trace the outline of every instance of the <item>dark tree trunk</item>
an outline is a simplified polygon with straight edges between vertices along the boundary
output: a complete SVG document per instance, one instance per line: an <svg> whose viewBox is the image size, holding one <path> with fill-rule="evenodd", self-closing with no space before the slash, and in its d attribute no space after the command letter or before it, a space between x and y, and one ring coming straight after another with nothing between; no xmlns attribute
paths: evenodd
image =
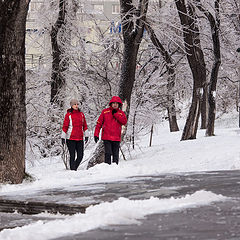
<svg viewBox="0 0 240 240"><path fill-rule="evenodd" d="M23 0L13 0L9 1L0 1L0 182L21 183L24 177L25 169L26 118L25 95L26 88L25 69L25 35L26 23L29 1Z"/></svg>
<svg viewBox="0 0 240 240"><path fill-rule="evenodd" d="M132 138L131 136L132 144L132 148L135 149L135 131L136 119L137 111L135 111L133 116L133 120L132 133Z"/></svg>
<svg viewBox="0 0 240 240"><path fill-rule="evenodd" d="M119 92L118 94L119 96L127 107L126 112L128 117L130 106L131 94L132 92L133 84L135 80L136 64L138 49L139 49L139 45L134 42L131 42L131 41L124 44L123 60L122 67L121 79L120 81Z"/></svg>
<svg viewBox="0 0 240 240"><path fill-rule="evenodd" d="M185 46L187 57L193 77L193 94L192 101L190 109L186 123L184 128L181 140L195 139L196 137L200 112L203 93L203 88L206 83L206 70L203 52L202 52L199 35L199 30L197 24L195 10L191 4L186 5L184 0L175 0L176 5L179 15L181 23L183 30L183 34Z"/></svg>
<svg viewBox="0 0 240 240"><path fill-rule="evenodd" d="M119 96L127 107L126 112L128 117L130 107L130 103L133 85L135 80L136 64L137 56L140 44L142 40L145 25L146 15L148 7L148 0L143 0L139 1L137 10L133 5L132 0L120 0L121 12L121 18L123 33L124 46L122 67L121 70L121 77L119 85Z"/></svg>
<svg viewBox="0 0 240 240"><path fill-rule="evenodd" d="M220 18L219 11L219 4L220 0L215 0L215 17L208 11L201 6L200 0L197 0L198 4L197 5L198 9L204 13L210 23L212 36L213 45L214 61L212 68L209 87L208 98L209 107L208 120L206 132L206 136L214 136L214 126L215 122L216 106L216 91L219 68L221 63L220 41L219 38Z"/></svg>
<svg viewBox="0 0 240 240"><path fill-rule="evenodd" d="M65 83L65 79L63 74L64 72L68 67L67 59L64 57L66 57L64 53L65 53L63 46L62 48L62 43L58 43L64 38L61 37L60 39L59 34L64 35L64 31L66 36L66 30L65 26L66 22L66 7L67 3L66 0L59 0L59 11L58 18L56 22L52 27L50 37L51 35L52 55L53 59L52 60L52 64L51 85L51 103L56 103L61 106L62 106L62 102L59 98L59 94L63 87Z"/></svg>
<svg viewBox="0 0 240 240"><path fill-rule="evenodd" d="M138 4L138 8L135 8L132 0L120 0L121 12L121 18L124 44L123 59L121 71L121 77L119 85L119 89L118 94L123 102L123 109L126 113L128 119L132 90L135 79L136 65L137 56L139 48L143 35L145 23L146 15L148 7L148 0L140 0ZM95 164L102 163L104 158L104 150L101 146L101 141L94 154L95 157L91 158L88 164L88 168L95 165ZM126 127L124 131L126 133Z"/></svg>
<svg viewBox="0 0 240 240"><path fill-rule="evenodd" d="M174 80L170 80L170 82L168 82L168 93L167 97L168 101L168 108L167 106L168 117L170 132L172 132L179 131L179 127L178 127L176 114L175 101L175 96L173 89L173 85L175 85L175 84Z"/></svg>
<svg viewBox="0 0 240 240"><path fill-rule="evenodd" d="M206 82L203 87L203 93L201 107L201 124L200 128L202 129L206 129L207 127L208 111L208 89L207 82Z"/></svg>
<svg viewBox="0 0 240 240"><path fill-rule="evenodd" d="M171 132L178 131L179 131L176 115L175 100L174 92L175 82L176 76L173 61L170 55L163 46L159 40L154 32L154 31L149 24L146 24L146 28L152 42L156 48L160 53L164 59L165 63L166 61L166 66L168 74L168 82L167 87L168 91L167 96L168 101L167 106L168 117L170 130Z"/></svg>
<svg viewBox="0 0 240 240"><path fill-rule="evenodd" d="M153 129L154 126L152 124L150 132L150 138L149 147L153 146L152 145Z"/></svg>
<svg viewBox="0 0 240 240"><path fill-rule="evenodd" d="M192 99L192 103L190 108L187 120L183 131L182 140L196 139L197 129L198 125L198 121L200 113L201 103L201 96L202 98L201 88L199 87L195 87L194 85L193 90Z"/></svg>

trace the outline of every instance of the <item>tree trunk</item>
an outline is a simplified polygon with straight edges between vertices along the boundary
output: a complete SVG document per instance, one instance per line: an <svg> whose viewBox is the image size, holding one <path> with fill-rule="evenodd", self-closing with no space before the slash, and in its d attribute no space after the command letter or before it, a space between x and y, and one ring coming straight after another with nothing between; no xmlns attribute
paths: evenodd
<svg viewBox="0 0 240 240"><path fill-rule="evenodd" d="M0 182L21 183L24 177L25 169L26 121L25 92L26 90L25 65L25 37L26 23L29 1L23 0L13 0L9 1L0 1Z"/></svg>
<svg viewBox="0 0 240 240"><path fill-rule="evenodd" d="M168 79L167 90L168 88L167 97L168 102L167 104L168 120L169 122L170 132L179 131L176 115L175 98L174 93L175 81L176 77L175 70L173 65L173 61L170 55L163 46L159 40L154 32L154 31L149 24L146 24L146 29L149 35L152 42L156 48L160 53L164 59L166 63L166 66L168 74Z"/></svg>
<svg viewBox="0 0 240 240"><path fill-rule="evenodd" d="M203 7L200 0L195 0L195 3L197 7L207 18L210 24L212 36L213 45L214 61L211 73L209 88L208 95L208 102L209 106L208 117L206 133L206 136L214 136L214 125L215 121L216 105L215 96L216 98L216 90L218 75L219 69L221 62L220 44L219 35L220 21L219 8L219 4L220 0L215 0L215 13L216 17L214 19L214 17L207 9L203 8Z"/></svg>
<svg viewBox="0 0 240 240"><path fill-rule="evenodd" d="M206 83L203 87L203 92L201 108L201 124L200 128L202 129L206 129L207 128L208 112L208 90L207 81Z"/></svg>
<svg viewBox="0 0 240 240"><path fill-rule="evenodd" d="M215 13L216 17L214 18L212 14L205 9L204 8L204 13L207 17L209 21L211 28L212 37L213 45L214 61L211 73L209 91L208 96L209 110L208 117L208 121L206 133L206 136L214 136L214 126L215 122L216 106L216 90L218 75L219 69L221 62L221 53L219 35L220 21L219 8L219 4L220 0L215 0Z"/></svg>
<svg viewBox="0 0 240 240"><path fill-rule="evenodd" d="M53 56L52 63L51 85L51 103L56 103L60 106L62 106L62 102L59 98L59 94L63 87L65 83L65 79L63 74L64 72L68 67L68 62L64 55L64 48L60 45L64 44L59 42L65 38L59 37L59 33L60 34L66 38L66 26L65 28L66 20L66 10L67 0L59 0L59 11L58 18L56 22L52 27L50 37L51 35L52 53L52 58Z"/></svg>
<svg viewBox="0 0 240 240"><path fill-rule="evenodd" d="M153 129L153 124L151 127L150 134L150 138L149 147L153 146L152 145Z"/></svg>
<svg viewBox="0 0 240 240"><path fill-rule="evenodd" d="M138 8L135 8L132 0L120 0L121 12L121 17L123 36L124 43L123 58L122 66L121 71L121 77L119 85L119 89L118 94L122 101L124 106L127 108L122 110L126 111L126 113L127 119L129 115L131 97L133 85L135 80L136 64L137 56L139 48L143 35L145 23L146 15L148 7L148 0L142 0L138 2ZM93 161L96 165L96 163L101 163L103 160L104 152L104 148L97 148L94 155L98 157L91 158L89 162L88 167L93 166ZM126 133L126 127L124 130Z"/></svg>
<svg viewBox="0 0 240 240"><path fill-rule="evenodd" d="M123 60L122 65L122 69L118 95L122 100L123 102L127 103L127 107L126 112L128 118L130 107L130 103L132 90L135 79L136 65L138 49L139 49L139 45L138 43L129 41L125 44L124 45Z"/></svg>
<svg viewBox="0 0 240 240"><path fill-rule="evenodd" d="M201 98L202 94L201 92L201 88L199 88L193 87L193 92L192 103L189 112L187 120L183 131L182 140L196 139L197 130L198 124L199 114L200 116Z"/></svg>
<svg viewBox="0 0 240 240"><path fill-rule="evenodd" d="M195 11L194 7L190 4L186 5L184 0L175 0L175 2L179 15L181 23L183 30L184 43L188 61L192 72L193 78L193 94L192 101L190 109L186 123L184 128L181 140L194 139L196 138L197 129L201 106L203 93L203 88L206 83L206 70L203 52L202 51L200 42L199 31L197 24Z"/></svg>
<svg viewBox="0 0 240 240"><path fill-rule="evenodd" d="M136 109L133 116L133 120L132 133L132 140L131 138L132 142L132 148L135 149L135 129L136 121L137 109Z"/></svg>
<svg viewBox="0 0 240 240"><path fill-rule="evenodd" d="M168 117L170 132L174 132L179 131L179 127L178 127L176 114L175 101L174 94L171 94L170 90L169 92L168 90L168 95L167 97L169 106L167 108Z"/></svg>
<svg viewBox="0 0 240 240"><path fill-rule="evenodd" d="M130 107L130 103L133 85L135 80L136 64L137 56L140 44L142 40L145 25L146 15L148 7L148 0L143 0L139 1L137 10L134 6L132 0L120 0L121 12L121 20L122 24L124 45L123 60L121 71L121 77L119 85L119 89L118 93L123 102L126 102L127 107L126 112L128 118L128 116Z"/></svg>

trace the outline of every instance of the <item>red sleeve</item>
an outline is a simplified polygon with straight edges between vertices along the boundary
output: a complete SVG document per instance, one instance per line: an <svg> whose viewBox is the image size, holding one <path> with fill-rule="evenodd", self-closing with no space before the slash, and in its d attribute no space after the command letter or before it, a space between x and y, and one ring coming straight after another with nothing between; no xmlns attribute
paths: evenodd
<svg viewBox="0 0 240 240"><path fill-rule="evenodd" d="M126 125L127 121L127 118L124 112L123 111L119 111L113 115L121 125Z"/></svg>
<svg viewBox="0 0 240 240"><path fill-rule="evenodd" d="M83 130L86 131L88 129L85 116L82 112L83 118Z"/></svg>
<svg viewBox="0 0 240 240"><path fill-rule="evenodd" d="M68 112L65 116L62 129L66 134L69 126L70 119L69 121L69 114Z"/></svg>
<svg viewBox="0 0 240 240"><path fill-rule="evenodd" d="M97 123L95 129L94 136L100 137L99 136L100 130L103 124L103 119L104 121L103 114L103 110L97 121Z"/></svg>

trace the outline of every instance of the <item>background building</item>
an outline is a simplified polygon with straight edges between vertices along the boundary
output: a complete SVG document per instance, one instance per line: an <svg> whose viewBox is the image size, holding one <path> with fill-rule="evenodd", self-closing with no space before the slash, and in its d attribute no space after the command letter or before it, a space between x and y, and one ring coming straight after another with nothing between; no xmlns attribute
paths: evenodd
<svg viewBox="0 0 240 240"><path fill-rule="evenodd" d="M78 10L76 16L76 20L80 27L85 29L84 34L85 34L84 39L91 41L95 38L93 30L93 25L97 23L105 33L112 33L121 31L121 25L119 24L120 14L120 7L119 0L90 0L86 1L79 2ZM32 69L38 67L42 60L44 54L51 54L51 45L49 33L44 29L43 24L39 19L39 15L41 11L41 9L45 3L43 0L32 0L30 4L29 9L27 20L26 29L26 69Z"/></svg>

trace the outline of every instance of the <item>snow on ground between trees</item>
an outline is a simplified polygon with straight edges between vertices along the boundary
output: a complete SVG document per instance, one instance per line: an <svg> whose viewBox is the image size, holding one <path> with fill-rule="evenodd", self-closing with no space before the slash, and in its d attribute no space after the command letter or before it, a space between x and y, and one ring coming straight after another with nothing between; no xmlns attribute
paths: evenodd
<svg viewBox="0 0 240 240"><path fill-rule="evenodd" d="M87 184L119 181L134 176L154 175L181 172L207 171L240 169L240 129L232 126L237 126L237 114L228 116L217 121L215 133L217 135L213 137L205 137L205 130L198 130L197 140L180 141L182 131L170 133L168 127L167 122L156 126L154 131L152 147L148 147L149 139L149 134L144 134L138 137L138 143L134 151L131 148L131 154L127 157L127 161L120 159L119 165L109 165L102 163L86 171L87 162L83 163L77 171L66 171L60 156L52 158L34 160L36 165L27 167L27 172L36 179L32 182L27 182L17 185L2 185L0 191L5 194L26 194L26 192L39 191L54 188L60 188L70 190L73 186L76 190L76 185L80 188ZM83 161L87 160L90 155L94 150L95 144L91 144L93 145L86 149Z"/></svg>

